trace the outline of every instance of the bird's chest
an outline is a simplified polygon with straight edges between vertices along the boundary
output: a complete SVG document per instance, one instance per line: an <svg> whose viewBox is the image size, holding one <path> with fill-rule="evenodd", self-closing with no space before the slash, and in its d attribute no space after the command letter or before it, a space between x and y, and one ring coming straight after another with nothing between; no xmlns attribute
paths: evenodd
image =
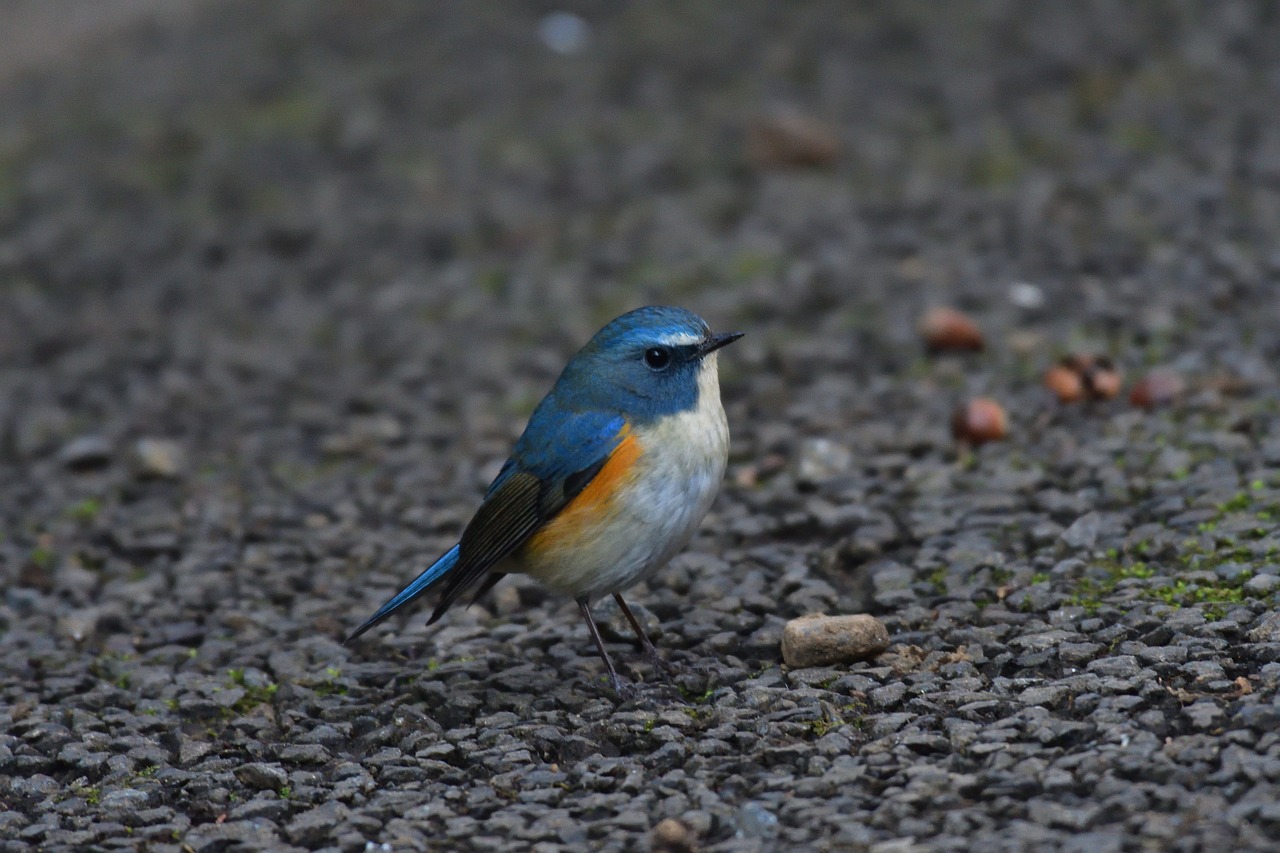
<svg viewBox="0 0 1280 853"><path fill-rule="evenodd" d="M594 505L591 512L574 512L572 503L564 516L551 526L553 535L536 537L536 545L524 553L525 570L549 585L576 596L596 597L625 589L660 568L687 543L714 501L725 470L729 438L725 415L717 393L706 394L698 406L687 412L671 415L634 429L637 454L608 499Z"/></svg>
<svg viewBox="0 0 1280 853"><path fill-rule="evenodd" d="M714 407L700 407L690 412L670 416L637 434L643 452L636 465L640 469L629 485L625 505L645 524L676 533L686 526L696 526L708 509L717 492L724 473L728 446L728 432L723 411L716 399Z"/></svg>

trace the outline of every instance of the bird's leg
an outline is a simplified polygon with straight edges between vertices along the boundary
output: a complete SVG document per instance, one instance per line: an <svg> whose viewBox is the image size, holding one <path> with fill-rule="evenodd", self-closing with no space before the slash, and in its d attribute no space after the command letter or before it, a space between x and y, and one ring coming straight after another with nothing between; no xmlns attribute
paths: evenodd
<svg viewBox="0 0 1280 853"><path fill-rule="evenodd" d="M644 629L619 593L615 593L613 597L638 637L654 665L661 670L669 672L671 667L661 656Z"/></svg>
<svg viewBox="0 0 1280 853"><path fill-rule="evenodd" d="M603 641L591 612L586 598L580 598L576 600L589 629L598 651L606 666L613 686L616 692L622 697L629 695L631 691L628 686L623 684L605 648Z"/></svg>

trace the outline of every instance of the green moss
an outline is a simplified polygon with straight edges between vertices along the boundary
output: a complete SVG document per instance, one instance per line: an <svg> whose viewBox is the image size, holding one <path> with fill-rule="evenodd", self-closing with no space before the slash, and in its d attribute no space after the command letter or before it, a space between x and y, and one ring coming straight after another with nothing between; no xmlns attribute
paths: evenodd
<svg viewBox="0 0 1280 853"><path fill-rule="evenodd" d="M42 570L46 570L50 568L56 559L56 553L50 548L43 546L37 546L30 551L28 558L32 565Z"/></svg>
<svg viewBox="0 0 1280 853"><path fill-rule="evenodd" d="M90 522L96 518L101 511L102 507L102 503L96 498L86 498L69 506L65 512L66 517L77 521L86 522Z"/></svg>
<svg viewBox="0 0 1280 853"><path fill-rule="evenodd" d="M822 716L806 723L815 738L819 738L831 731L842 726L851 726L855 728L862 728L864 721L865 706L860 703L856 702L851 702L834 709L824 704Z"/></svg>
<svg viewBox="0 0 1280 853"><path fill-rule="evenodd" d="M949 573L947 567L940 567L929 574L926 579L937 594L942 595L946 593L947 589L947 580Z"/></svg>
<svg viewBox="0 0 1280 853"><path fill-rule="evenodd" d="M1253 501L1253 497L1246 491L1241 491L1230 499L1217 507L1217 511L1221 515L1234 512L1241 512L1249 508Z"/></svg>
<svg viewBox="0 0 1280 853"><path fill-rule="evenodd" d="M244 695L231 707L233 711L240 714L246 713L260 705L271 702L280 687L275 683L263 685L250 684L246 682L245 670L233 668L227 671L232 685L245 691Z"/></svg>
<svg viewBox="0 0 1280 853"><path fill-rule="evenodd" d="M1070 603L1083 608L1090 613L1096 612L1106 598L1124 581L1130 579L1156 579L1153 583L1138 588L1138 598L1149 601L1157 601L1172 608L1200 606L1207 620L1222 619L1230 608L1254 597L1243 586L1255 573L1246 569L1228 580L1200 573L1212 573L1217 567L1229 563L1257 563L1249 548L1226 543L1221 547L1213 547L1202 538L1186 539L1167 565L1157 567L1143 561L1123 562L1119 559L1109 559L1103 566L1107 572L1101 577L1089 577L1079 581Z"/></svg>
<svg viewBox="0 0 1280 853"><path fill-rule="evenodd" d="M1151 578L1155 570L1142 561L1126 565L1113 558L1101 566L1107 571L1102 578L1085 577L1078 582L1075 593L1068 602L1073 605L1082 607L1090 615L1100 609L1103 599L1114 591L1122 581L1135 578Z"/></svg>
<svg viewBox="0 0 1280 853"><path fill-rule="evenodd" d="M710 718L711 714L710 709L697 707L689 707L687 706L681 709L692 720L701 722Z"/></svg>

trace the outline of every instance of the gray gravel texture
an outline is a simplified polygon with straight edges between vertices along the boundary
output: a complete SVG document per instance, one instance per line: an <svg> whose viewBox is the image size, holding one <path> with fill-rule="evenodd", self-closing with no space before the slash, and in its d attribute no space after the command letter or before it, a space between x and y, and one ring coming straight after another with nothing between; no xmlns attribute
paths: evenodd
<svg viewBox="0 0 1280 853"><path fill-rule="evenodd" d="M0 850L635 850L661 842L715 851L1271 850L1280 842L1280 421L1280 111L1280 14L1272 3L606 3L577 5L587 39L552 50L538 37L545 4L209 1L187 20L138 25L0 88L0 639ZM644 689L625 704L615 698L573 605L514 580L428 631L421 611L344 648L339 639L455 539L534 405L571 352L611 315L646 302L680 303L747 337L721 358L734 447L724 492L689 551L633 595L676 673L658 674L606 608L616 661ZM1057 355L1079 349L1110 354L1132 377L1153 366L1175 367L1190 384L1181 404L1144 414L1122 400L1060 407L1038 381ZM877 614L893 640L881 658L848 666L787 670L778 647L785 620L813 612ZM763 169L746 157L745 128L780 106L831 124L840 154L827 168ZM927 358L912 325L935 302L967 309L988 334L984 354ZM1010 438L965 452L947 434L951 407L975 393L1004 402Z"/></svg>

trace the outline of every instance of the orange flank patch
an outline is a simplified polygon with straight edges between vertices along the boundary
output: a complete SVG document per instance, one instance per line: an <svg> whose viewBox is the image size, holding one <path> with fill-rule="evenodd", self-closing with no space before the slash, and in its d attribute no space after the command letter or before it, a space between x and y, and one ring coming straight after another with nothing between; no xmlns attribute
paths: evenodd
<svg viewBox="0 0 1280 853"><path fill-rule="evenodd" d="M601 469L585 488L528 540L525 548L537 554L572 545L611 513L611 504L623 485L633 474L635 464L641 455L640 443L628 429L622 440Z"/></svg>

